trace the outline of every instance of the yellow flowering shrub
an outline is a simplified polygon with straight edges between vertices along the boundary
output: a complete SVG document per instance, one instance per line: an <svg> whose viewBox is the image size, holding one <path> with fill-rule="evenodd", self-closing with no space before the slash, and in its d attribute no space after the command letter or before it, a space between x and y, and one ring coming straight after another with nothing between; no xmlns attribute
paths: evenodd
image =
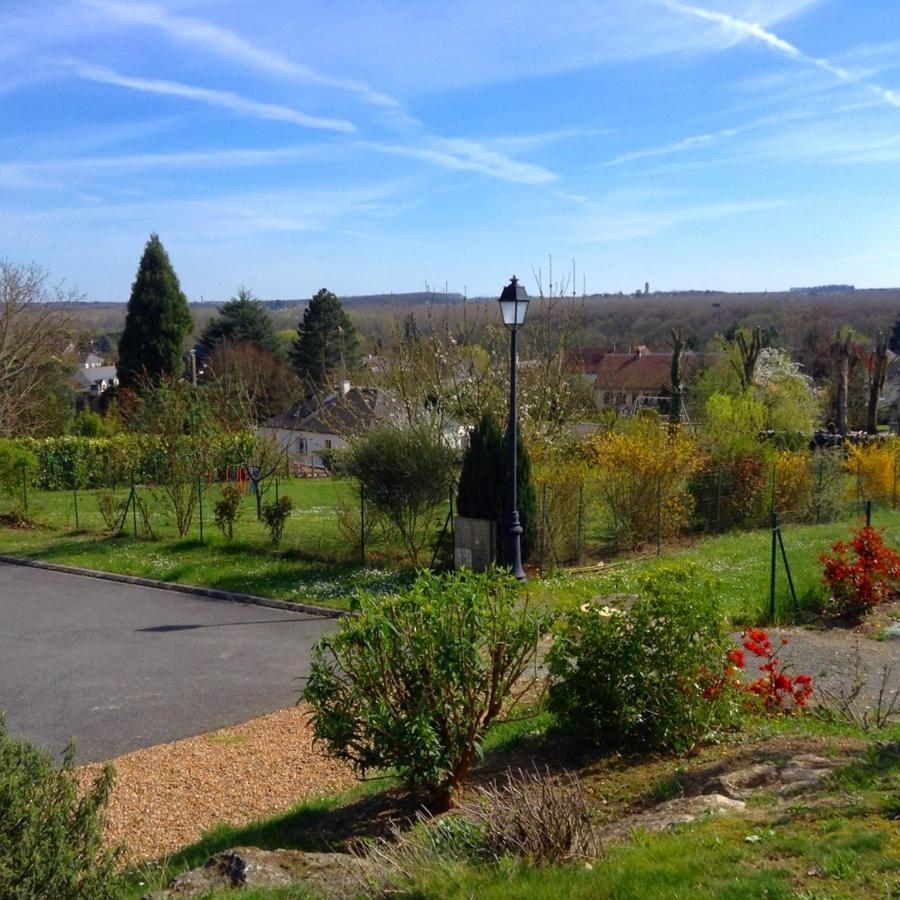
<svg viewBox="0 0 900 900"><path fill-rule="evenodd" d="M542 565L577 561L579 553L579 537L583 546L585 538L583 524L587 511L589 490L586 486L590 472L583 453L578 446L542 444L532 444L532 476L541 517L537 532L535 553ZM579 516L582 520L582 530L579 534Z"/></svg>
<svg viewBox="0 0 900 900"><path fill-rule="evenodd" d="M884 502L893 502L897 467L900 463L900 442L895 437L882 442L860 445L849 445L847 452L845 467L853 478L851 490L855 495L861 482L863 498Z"/></svg>
<svg viewBox="0 0 900 900"><path fill-rule="evenodd" d="M705 460L688 430L679 429L672 433L653 419L636 417L619 429L595 435L588 439L587 452L595 482L608 516L608 528L616 544L624 549L634 549L656 538L658 525L662 538L677 534L688 524L694 507L694 500L688 489L688 479L704 468Z"/></svg>
<svg viewBox="0 0 900 900"><path fill-rule="evenodd" d="M795 518L805 516L812 503L813 478L809 453L784 450L777 453L775 457L776 476L775 487L775 503L780 515Z"/></svg>

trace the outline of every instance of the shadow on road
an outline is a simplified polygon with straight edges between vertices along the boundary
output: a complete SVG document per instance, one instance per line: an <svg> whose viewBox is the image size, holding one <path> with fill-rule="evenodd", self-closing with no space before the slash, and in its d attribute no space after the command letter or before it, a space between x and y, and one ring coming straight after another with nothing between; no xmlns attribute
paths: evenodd
<svg viewBox="0 0 900 900"><path fill-rule="evenodd" d="M283 619L273 619L236 622L201 624L162 625L136 629L136 633L163 633L201 629L230 627L252 625L284 623L298 623L314 621L320 621L320 617L314 616L302 617L293 616Z"/></svg>

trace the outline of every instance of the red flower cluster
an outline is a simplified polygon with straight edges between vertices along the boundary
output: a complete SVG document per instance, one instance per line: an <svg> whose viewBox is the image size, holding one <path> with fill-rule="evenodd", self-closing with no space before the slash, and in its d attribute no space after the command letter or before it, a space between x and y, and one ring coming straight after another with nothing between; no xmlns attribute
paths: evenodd
<svg viewBox="0 0 900 900"><path fill-rule="evenodd" d="M885 601L900 578L900 555L883 543L883 532L867 525L857 531L850 542L839 541L832 546L833 555L823 554L819 558L824 567L824 580L832 592L833 604L838 615L856 618L872 607Z"/></svg>
<svg viewBox="0 0 900 900"><path fill-rule="evenodd" d="M803 674L792 677L785 672L783 663L779 659L765 630L750 628L747 632L747 637L743 643L743 647L759 659L765 660L758 668L763 675L748 685L746 689L760 697L767 712L781 710L787 701L798 707L805 706L813 690L811 676ZM790 642L785 637L780 643L784 647Z"/></svg>
<svg viewBox="0 0 900 900"><path fill-rule="evenodd" d="M727 654L725 663L720 671L713 673L704 667L701 671L701 682L704 698L708 700L716 699L729 687L755 695L761 699L767 713L783 710L786 706L805 707L812 693L812 676L802 674L791 677L786 673L783 662L778 658L768 635L764 630L751 628L747 632L742 649L734 648ZM764 662L757 668L763 675L746 685L736 677L738 671L746 668L745 650ZM779 646L785 646L790 642L783 638Z"/></svg>

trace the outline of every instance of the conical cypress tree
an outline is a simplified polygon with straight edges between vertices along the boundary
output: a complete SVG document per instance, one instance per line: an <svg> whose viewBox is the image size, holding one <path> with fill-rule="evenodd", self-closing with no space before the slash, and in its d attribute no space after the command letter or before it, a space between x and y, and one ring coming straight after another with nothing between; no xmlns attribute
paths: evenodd
<svg viewBox="0 0 900 900"><path fill-rule="evenodd" d="M119 342L118 376L123 387L136 389L144 377L152 381L166 374L178 374L182 368L182 354L185 339L192 329L192 321L187 302L169 258L158 236L154 233L150 237L143 252L128 304L125 326Z"/></svg>
<svg viewBox="0 0 900 900"><path fill-rule="evenodd" d="M471 434L468 448L463 459L457 496L457 508L460 515L473 518L496 520L501 512L501 484L505 471L503 452L504 438L493 414L489 411L484 413L480 421Z"/></svg>
<svg viewBox="0 0 900 900"><path fill-rule="evenodd" d="M471 435L469 446L463 460L457 497L457 509L461 516L495 520L502 528L509 505L507 436L501 430L492 412L485 412ZM523 531L522 544L523 558L528 558L534 545L534 536L537 525L537 504L535 488L531 478L530 459L519 430L517 437L517 506Z"/></svg>

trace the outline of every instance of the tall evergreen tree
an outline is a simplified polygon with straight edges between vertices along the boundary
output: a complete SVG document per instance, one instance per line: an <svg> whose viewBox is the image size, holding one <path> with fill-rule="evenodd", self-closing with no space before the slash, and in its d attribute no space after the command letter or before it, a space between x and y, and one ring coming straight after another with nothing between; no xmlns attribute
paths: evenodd
<svg viewBox="0 0 900 900"><path fill-rule="evenodd" d="M211 354L219 344L226 340L230 343L245 343L252 344L277 355L283 355L284 350L282 342L275 330L271 317L260 301L254 297L251 291L242 287L236 296L223 305L217 314L204 329L199 342L201 350L207 356Z"/></svg>
<svg viewBox="0 0 900 900"><path fill-rule="evenodd" d="M487 410L471 434L469 446L463 460L457 495L457 510L461 516L493 520L503 529L509 508L508 471L508 435L501 431L493 414ZM531 475L531 462L519 430L517 437L517 506L523 531L522 542L522 554L525 559L529 557L534 546L537 524L537 498Z"/></svg>
<svg viewBox="0 0 900 900"><path fill-rule="evenodd" d="M156 381L164 374L179 374L182 368L182 353L185 339L192 329L192 321L186 299L167 253L155 232L150 237L143 252L128 304L125 326L119 342L118 374L122 387L136 388L144 377Z"/></svg>
<svg viewBox="0 0 900 900"><path fill-rule="evenodd" d="M358 337L355 328L336 295L323 288L313 296L298 326L296 339L293 346L292 356L297 373L304 382L316 388L324 387L331 378L355 371L359 365Z"/></svg>
<svg viewBox="0 0 900 900"><path fill-rule="evenodd" d="M469 445L463 458L456 500L458 513L465 517L495 520L501 515L501 486L506 468L503 454L504 446L504 437L493 414L488 410L470 434Z"/></svg>

